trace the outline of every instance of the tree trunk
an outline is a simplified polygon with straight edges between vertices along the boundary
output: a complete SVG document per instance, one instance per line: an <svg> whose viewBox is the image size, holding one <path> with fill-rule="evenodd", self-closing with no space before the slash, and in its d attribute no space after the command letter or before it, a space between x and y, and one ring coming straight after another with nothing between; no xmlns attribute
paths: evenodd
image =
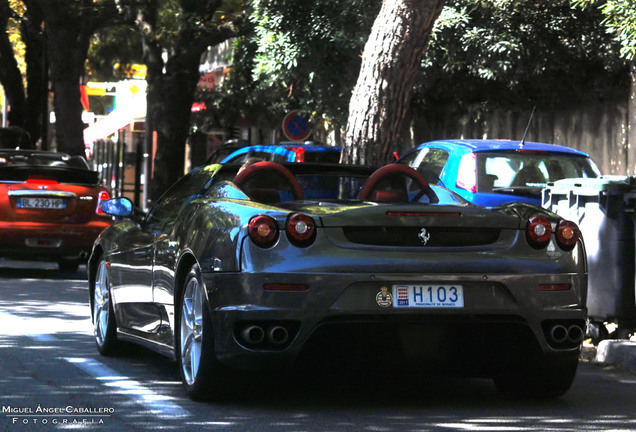
<svg viewBox="0 0 636 432"><path fill-rule="evenodd" d="M47 50L50 63L50 73L54 98L54 107L56 122L55 130L58 151L76 155L85 155L85 149L83 137L84 126L81 120L82 107L80 99L80 84L84 74L84 62L86 58L90 39L93 31L86 31L83 18L73 8L73 4L64 0L40 1L40 6L46 19Z"/></svg>
<svg viewBox="0 0 636 432"><path fill-rule="evenodd" d="M0 83L4 89L5 96L10 107L8 118L8 122L10 126L15 126L24 127L25 114L25 92L20 71L17 64L7 30L7 24L11 10L7 1L0 1Z"/></svg>
<svg viewBox="0 0 636 432"><path fill-rule="evenodd" d="M151 199L156 199L172 184L183 175L185 163L185 143L187 139L190 123L191 109L193 102L195 89L199 79L198 69L200 55L195 55L188 61L178 61L179 67L168 66L166 74L154 78L148 77L148 116L157 134L157 145L154 160L154 167L150 192ZM150 129L147 133L153 133Z"/></svg>
<svg viewBox="0 0 636 432"><path fill-rule="evenodd" d="M84 65L92 35L100 26L104 26L116 17L117 11L113 1L96 2L92 0L31 0L40 10L45 21L46 46L50 69L50 75L54 97L54 108L56 116L56 136L57 150L74 155L85 155L85 150L83 134L84 125L81 118L82 110L80 88L84 75Z"/></svg>
<svg viewBox="0 0 636 432"><path fill-rule="evenodd" d="M152 135L155 131L157 136L150 190L150 199L155 200L172 184L183 175L185 163L185 144L189 133L191 112L196 86L200 78L199 67L202 54L207 47L216 45L232 37L239 36L249 25L241 16L234 20L221 25L213 23L196 29L202 23L184 22L180 29L173 45L167 50L161 47L155 33L158 10L156 2L138 10L133 8L126 11L131 21L135 23L142 37L144 62L147 67L147 120L146 124L147 144L152 143ZM204 17L211 17L222 2L206 2L194 3L182 2L182 8L187 4L195 9L184 10L184 16L199 17L205 22ZM162 55L166 51L171 52L168 60L164 62Z"/></svg>
<svg viewBox="0 0 636 432"><path fill-rule="evenodd" d="M48 118L44 118L44 110L48 105L48 66L45 56L43 26L43 18L40 8L30 0L23 0L27 7L26 12L21 22L21 36L25 44L26 80L27 84L26 107L27 115L25 119L24 127L30 135L34 144L42 138L42 148L46 148L45 126L48 122Z"/></svg>
<svg viewBox="0 0 636 432"><path fill-rule="evenodd" d="M360 73L349 105L349 115L342 158L344 163L357 163L373 165L383 165L393 160L392 153L397 150L404 119L408 111L413 87L420 70L420 62L425 52L434 23L442 8L444 0L385 0L372 28L370 36L365 46Z"/></svg>
<svg viewBox="0 0 636 432"><path fill-rule="evenodd" d="M636 175L636 59L630 63L630 88L627 106L627 117L626 121L627 125L627 129L625 151L625 171L627 175Z"/></svg>

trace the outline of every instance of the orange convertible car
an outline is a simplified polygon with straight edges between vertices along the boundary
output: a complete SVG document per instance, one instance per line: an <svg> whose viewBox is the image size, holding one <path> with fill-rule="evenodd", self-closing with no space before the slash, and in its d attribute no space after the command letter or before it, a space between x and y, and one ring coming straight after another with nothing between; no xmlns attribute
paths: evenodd
<svg viewBox="0 0 636 432"><path fill-rule="evenodd" d="M114 222L110 216L101 213L100 202L109 198L108 190L99 185L97 172L90 170L85 158L59 153L30 150L0 150L0 257L6 258L57 262L61 271L75 271L82 262L86 261L95 240L102 230Z"/></svg>

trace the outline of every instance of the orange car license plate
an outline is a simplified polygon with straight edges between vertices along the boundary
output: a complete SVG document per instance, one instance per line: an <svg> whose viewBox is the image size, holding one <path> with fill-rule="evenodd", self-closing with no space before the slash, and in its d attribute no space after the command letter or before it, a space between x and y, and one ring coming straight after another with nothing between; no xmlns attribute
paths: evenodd
<svg viewBox="0 0 636 432"><path fill-rule="evenodd" d="M17 208L40 209L66 209L66 200L59 198L35 198L23 197L18 199L17 204Z"/></svg>
<svg viewBox="0 0 636 432"><path fill-rule="evenodd" d="M393 285L393 306L407 308L464 308L463 286L459 285L428 285Z"/></svg>

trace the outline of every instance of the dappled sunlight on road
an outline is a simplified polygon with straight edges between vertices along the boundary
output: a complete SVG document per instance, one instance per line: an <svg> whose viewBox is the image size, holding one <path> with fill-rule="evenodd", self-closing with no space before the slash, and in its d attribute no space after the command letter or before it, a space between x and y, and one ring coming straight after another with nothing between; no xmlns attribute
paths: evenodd
<svg viewBox="0 0 636 432"><path fill-rule="evenodd" d="M79 319L71 320L62 316L58 318L42 318L35 320L23 316L5 312L0 309L0 327L4 328L2 333L9 336L22 335L34 338L40 337L46 339L43 335L53 335L59 333L73 332L92 335L92 325L89 317L85 316ZM34 316L38 308L34 306Z"/></svg>
<svg viewBox="0 0 636 432"><path fill-rule="evenodd" d="M64 275L56 270L56 264L39 263L33 268L19 267L26 264L12 262L12 267L6 267L6 261L0 269L0 289L3 295L0 301L0 327L3 335L17 336L22 335L45 340L47 336L65 332L87 334L92 334L87 289L88 285L85 272L80 271L73 275L78 279L63 280ZM28 272L29 278L18 279Z"/></svg>
<svg viewBox="0 0 636 432"><path fill-rule="evenodd" d="M51 276L54 270L38 270L23 280L19 276L30 271L12 268L10 277L0 277L0 406L35 407L39 404L50 407L103 407L115 409L112 414L87 419L100 419L103 423L58 424L54 427L29 424L12 424L13 418L6 415L0 416L0 430L45 430L58 429L207 431L240 432L368 432L483 431L625 432L636 431L636 413L632 402L636 400L636 375L595 364L591 361L582 362L572 390L560 399L552 401L509 400L499 394L491 380L438 377L434 370L422 375L387 369L371 373L351 374L310 370L247 374L245 381L235 383L235 393L221 400L203 403L190 401L181 385L177 362L136 346L128 345L115 357L101 357L95 347L88 303L88 284L80 272L68 280Z"/></svg>

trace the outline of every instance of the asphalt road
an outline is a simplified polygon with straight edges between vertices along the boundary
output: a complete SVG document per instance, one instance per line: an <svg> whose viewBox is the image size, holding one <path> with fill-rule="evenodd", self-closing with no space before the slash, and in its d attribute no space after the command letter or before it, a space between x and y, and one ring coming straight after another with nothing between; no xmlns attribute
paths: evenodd
<svg viewBox="0 0 636 432"><path fill-rule="evenodd" d="M499 395L490 380L398 378L391 370L379 376L338 377L303 375L292 377L256 377L256 386L246 386L242 396L222 403L194 403L183 394L175 362L142 349L130 348L122 358L99 357L94 347L87 303L86 271L60 275L54 266L25 264L16 269L14 263L0 263L0 431L83 429L131 431L148 429L258 432L345 431L415 432L438 431L636 431L636 374L582 361L573 389L559 400L546 402L510 401Z"/></svg>

